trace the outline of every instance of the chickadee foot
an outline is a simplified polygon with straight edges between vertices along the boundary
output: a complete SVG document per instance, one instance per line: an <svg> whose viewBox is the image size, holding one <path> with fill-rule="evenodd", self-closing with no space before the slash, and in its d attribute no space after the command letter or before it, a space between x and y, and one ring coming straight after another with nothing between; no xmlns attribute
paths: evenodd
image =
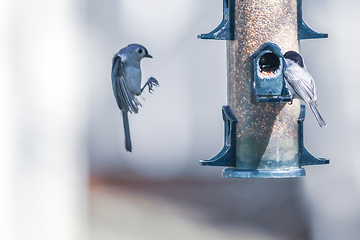
<svg viewBox="0 0 360 240"><path fill-rule="evenodd" d="M292 105L293 103L293 97L289 103L289 105Z"/></svg>
<svg viewBox="0 0 360 240"><path fill-rule="evenodd" d="M144 89L147 84L148 86L149 93L151 93L155 90L152 88L159 86L159 84L157 80L154 77L150 77L144 86L142 90Z"/></svg>

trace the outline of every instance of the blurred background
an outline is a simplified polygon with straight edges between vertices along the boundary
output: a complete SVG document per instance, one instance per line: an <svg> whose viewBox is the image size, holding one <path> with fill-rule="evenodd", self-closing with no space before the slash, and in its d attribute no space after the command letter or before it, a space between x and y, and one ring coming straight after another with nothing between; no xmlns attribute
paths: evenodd
<svg viewBox="0 0 360 240"><path fill-rule="evenodd" d="M216 0L51 0L20 0L16 1L2 0L0 4L0 145L1 152L0 183L0 239L134 240L143 239L283 239L302 240L357 239L360 234L360 192L359 129L360 109L357 105L359 82L354 65L358 59L355 49L360 35L358 28L360 2L355 0L331 0L303 1L303 18L314 31L329 33L329 39L301 40L301 52L317 84L320 109L329 127L320 130L312 114L308 113L305 123L305 145L314 156L330 158L331 165L306 167L307 176L296 179L227 179L221 177L221 167L200 167L198 160L214 157L223 146L223 123L220 108L226 104L226 41L197 40L196 35L213 30L222 20L222 0ZM143 44L155 58L142 60L143 82L153 75L161 84L151 95L146 92L140 100L143 106L138 114L130 116L133 152L127 153L124 147L122 119L113 96L110 78L111 59L118 50L132 42Z"/></svg>

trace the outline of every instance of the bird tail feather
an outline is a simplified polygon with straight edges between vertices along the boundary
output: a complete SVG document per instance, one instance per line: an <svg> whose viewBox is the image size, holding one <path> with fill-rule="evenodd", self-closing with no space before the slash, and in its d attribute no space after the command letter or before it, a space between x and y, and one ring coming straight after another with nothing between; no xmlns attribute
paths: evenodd
<svg viewBox="0 0 360 240"><path fill-rule="evenodd" d="M316 119L317 120L320 127L325 127L327 126L325 121L321 115L317 107L317 104L315 102L311 101L310 101L309 105Z"/></svg>
<svg viewBox="0 0 360 240"><path fill-rule="evenodd" d="M124 111L122 111L123 119L124 130L125 136L125 146L126 150L130 152L132 151L132 147L130 133L130 129L128 116L128 112Z"/></svg>

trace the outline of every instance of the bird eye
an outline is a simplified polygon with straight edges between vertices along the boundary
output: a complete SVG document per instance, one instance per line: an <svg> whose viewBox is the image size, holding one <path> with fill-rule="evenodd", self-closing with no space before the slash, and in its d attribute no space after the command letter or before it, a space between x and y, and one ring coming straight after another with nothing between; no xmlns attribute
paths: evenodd
<svg viewBox="0 0 360 240"><path fill-rule="evenodd" d="M138 53L140 54L144 51L141 49L142 48L138 49Z"/></svg>

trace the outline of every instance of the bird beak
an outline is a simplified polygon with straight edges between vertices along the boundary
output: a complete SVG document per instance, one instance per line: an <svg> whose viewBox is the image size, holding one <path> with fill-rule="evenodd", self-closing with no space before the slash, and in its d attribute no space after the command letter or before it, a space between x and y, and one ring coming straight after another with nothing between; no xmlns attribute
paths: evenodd
<svg viewBox="0 0 360 240"><path fill-rule="evenodd" d="M149 58L154 58L149 54L148 54L144 57Z"/></svg>

